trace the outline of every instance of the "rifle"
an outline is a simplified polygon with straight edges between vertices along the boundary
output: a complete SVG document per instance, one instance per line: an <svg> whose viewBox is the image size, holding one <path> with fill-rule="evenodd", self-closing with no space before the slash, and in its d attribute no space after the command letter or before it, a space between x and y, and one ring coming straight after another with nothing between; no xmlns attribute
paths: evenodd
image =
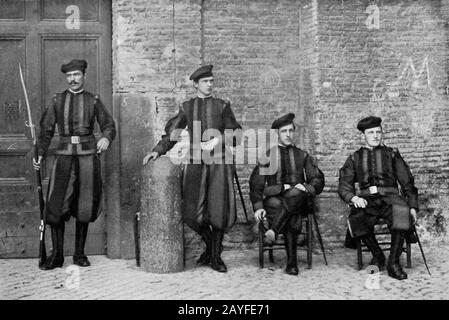
<svg viewBox="0 0 449 320"><path fill-rule="evenodd" d="M41 176L40 169L35 169L36 173L37 187L38 196L39 200L40 218L40 224L39 228L40 232L39 257L38 265L40 267L45 263L46 259L45 233L44 208L44 203L42 187ZM19 62L19 70L21 83L23 90L27 109L28 121L25 122L26 127L30 128L32 140L33 140L34 158L37 163L38 160L38 154L37 139L36 135L35 126L32 120L31 110L29 102L26 88L23 75L21 64Z"/></svg>

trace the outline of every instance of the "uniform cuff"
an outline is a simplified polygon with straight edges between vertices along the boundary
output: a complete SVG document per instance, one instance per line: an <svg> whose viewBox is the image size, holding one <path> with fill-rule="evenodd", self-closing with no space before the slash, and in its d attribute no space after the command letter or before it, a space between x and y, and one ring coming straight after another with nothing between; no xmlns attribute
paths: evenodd
<svg viewBox="0 0 449 320"><path fill-rule="evenodd" d="M156 152L160 155L161 155L165 154L164 149L159 145L155 145L157 146L153 148L152 152Z"/></svg>
<svg viewBox="0 0 449 320"><path fill-rule="evenodd" d="M351 199L355 196L356 196L355 194L351 193L345 196L345 202L350 203L351 203Z"/></svg>
<svg viewBox="0 0 449 320"><path fill-rule="evenodd" d="M315 196L316 192L315 193L315 189L312 185L308 184L304 184L304 186L308 192L311 196Z"/></svg>
<svg viewBox="0 0 449 320"><path fill-rule="evenodd" d="M256 202L253 204L253 208L255 212L256 211L260 209L263 209L263 201L258 201L260 202Z"/></svg>
<svg viewBox="0 0 449 320"><path fill-rule="evenodd" d="M112 141L113 140L109 137L111 136L106 135L102 135L102 138L106 138L108 140L109 144L110 145Z"/></svg>
<svg viewBox="0 0 449 320"><path fill-rule="evenodd" d="M413 201L410 201L409 200L408 205L410 208L414 208L418 213L419 210L419 206L417 202Z"/></svg>
<svg viewBox="0 0 449 320"><path fill-rule="evenodd" d="M38 149L38 156L40 156L45 157L46 153L44 150L40 149Z"/></svg>

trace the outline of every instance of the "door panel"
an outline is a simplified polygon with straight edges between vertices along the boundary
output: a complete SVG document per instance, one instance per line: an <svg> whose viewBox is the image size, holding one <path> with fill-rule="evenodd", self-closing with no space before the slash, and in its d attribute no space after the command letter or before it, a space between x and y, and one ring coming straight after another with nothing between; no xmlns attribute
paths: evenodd
<svg viewBox="0 0 449 320"><path fill-rule="evenodd" d="M99 17L99 0L74 0L70 1L62 0L54 0L50 1L46 0L40 0L41 16L41 20L65 20L70 12L71 16L72 14L79 15L81 21L98 21ZM78 8L68 7L70 6L75 6Z"/></svg>
<svg viewBox="0 0 449 320"><path fill-rule="evenodd" d="M25 18L25 0L19 1L21 0L0 0L0 19L4 20L8 19L9 20L24 20Z"/></svg>
<svg viewBox="0 0 449 320"><path fill-rule="evenodd" d="M24 63L26 54L25 35L21 36L12 36L4 35L0 37L0 61L2 61L2 73L4 72L7 76L0 78L0 88L9 88L3 91L0 97L0 112L1 116L0 121L0 135L7 135L16 134L24 136L26 131L23 125L25 119L24 114L24 104L22 104L20 87L16 85L20 83L17 66L19 62Z"/></svg>
<svg viewBox="0 0 449 320"><path fill-rule="evenodd" d="M36 257L38 253L38 237L39 213L35 181L35 173L32 169L32 144L30 130L24 125L27 120L26 106L18 71L18 62L22 65L33 117L37 132L40 117L51 101L53 94L66 90L65 77L60 71L61 65L75 58L88 60L86 90L99 95L107 108L112 110L111 47L111 1L103 0L0 0L0 60L2 64L0 71L0 257ZM90 224L86 250L86 254L104 254L106 241L105 228L105 214L103 213L95 223ZM59 139L56 134L42 170L44 192L45 196L52 165L55 157L53 149ZM66 225L65 254L72 255L74 248L74 219ZM78 29L67 27L66 20L79 14L81 22ZM51 250L50 231L46 236L48 250Z"/></svg>

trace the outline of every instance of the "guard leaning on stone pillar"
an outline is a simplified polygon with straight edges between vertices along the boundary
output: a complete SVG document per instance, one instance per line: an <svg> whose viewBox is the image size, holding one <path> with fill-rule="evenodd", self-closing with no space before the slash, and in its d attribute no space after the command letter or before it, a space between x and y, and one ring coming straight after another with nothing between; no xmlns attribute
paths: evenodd
<svg viewBox="0 0 449 320"><path fill-rule="evenodd" d="M224 136L224 129L242 129L234 115L229 102L212 96L214 77L212 73L212 65L199 67L190 77L197 91L196 96L184 102L181 106L177 115L168 121L165 127L165 133L152 152L146 155L143 160L144 165L169 151L177 143L176 139L171 139L172 133L187 126L190 137L190 161L186 166L184 174L183 185L182 216L185 223L199 234L205 243L206 248L197 261L197 265L209 265L218 272L226 272L227 268L221 257L223 236L234 224L236 220L236 204L234 191L233 176L235 168L233 164L225 163L224 158L227 151ZM205 163L203 157L197 161L192 161L199 152L205 151L218 161L211 163ZM210 139L203 139L203 133L208 129L217 129L221 136ZM195 134L201 136L200 142L194 139ZM232 139L231 144L235 146L238 139Z"/></svg>

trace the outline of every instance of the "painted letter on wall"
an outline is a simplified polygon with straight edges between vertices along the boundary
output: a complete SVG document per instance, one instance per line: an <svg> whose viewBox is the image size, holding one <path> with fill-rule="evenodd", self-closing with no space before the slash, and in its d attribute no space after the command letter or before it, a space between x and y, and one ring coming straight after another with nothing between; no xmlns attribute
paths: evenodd
<svg viewBox="0 0 449 320"><path fill-rule="evenodd" d="M380 13L379 9L377 5L370 5L366 8L365 13L368 13L368 16L365 22L366 25L368 29L379 29L380 27Z"/></svg>

